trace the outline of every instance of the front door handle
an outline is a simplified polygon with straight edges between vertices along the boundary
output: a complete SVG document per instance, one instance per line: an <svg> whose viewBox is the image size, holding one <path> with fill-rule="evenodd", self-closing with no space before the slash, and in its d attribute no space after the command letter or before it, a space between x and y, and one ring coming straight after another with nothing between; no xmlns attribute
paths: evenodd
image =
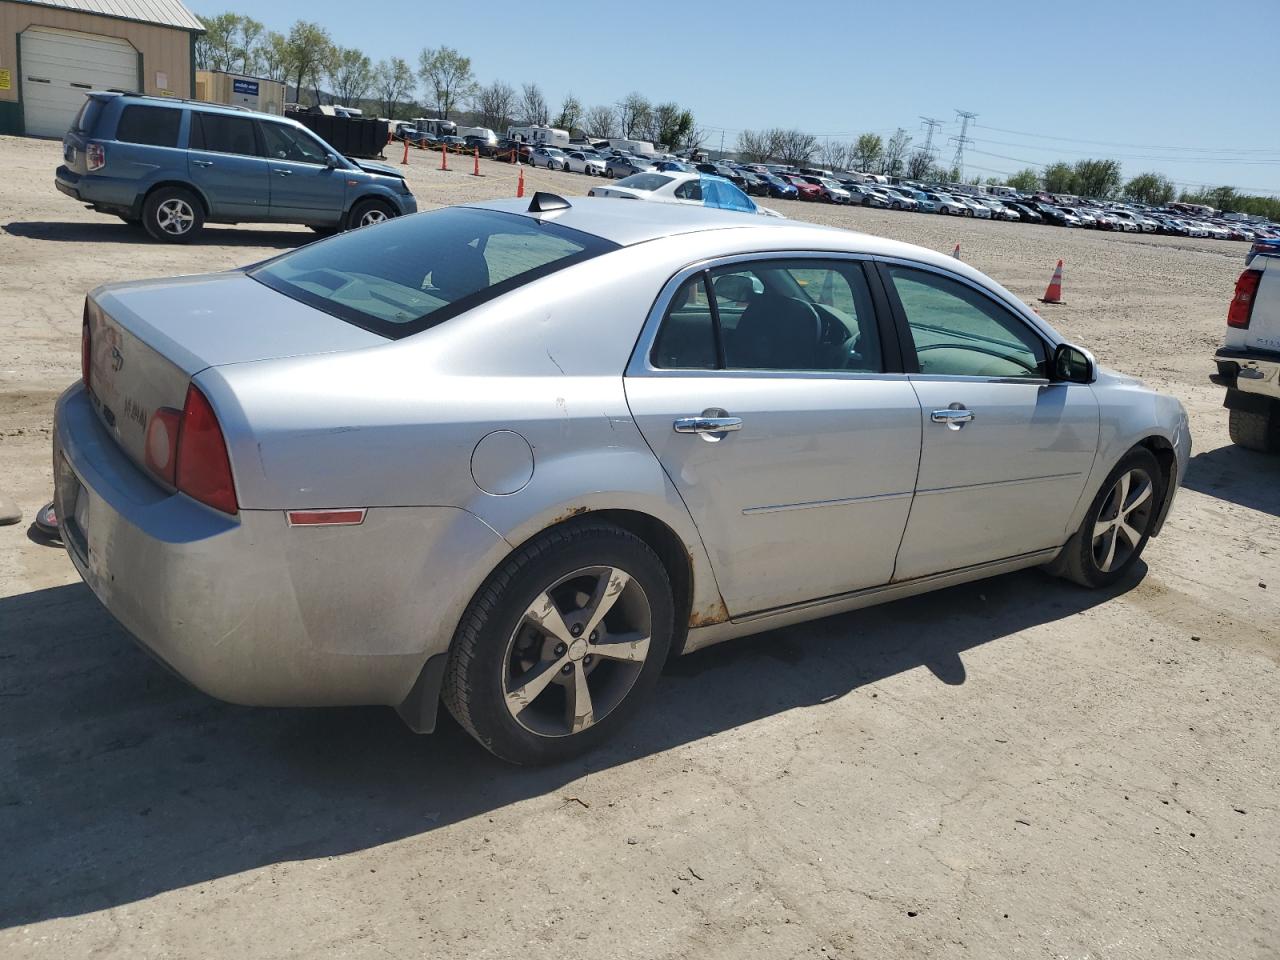
<svg viewBox="0 0 1280 960"><path fill-rule="evenodd" d="M283 169L277 168L274 172L279 176L287 177L292 175L292 171L287 169Z"/></svg>
<svg viewBox="0 0 1280 960"><path fill-rule="evenodd" d="M975 420L974 413L958 403L951 405L947 408L932 411L930 418L934 423L945 424L949 429L958 430L962 428L964 424Z"/></svg>
<svg viewBox="0 0 1280 960"><path fill-rule="evenodd" d="M201 160L193 159L192 162L194 165L207 168L213 166L213 161L209 160Z"/></svg>
<svg viewBox="0 0 1280 960"><path fill-rule="evenodd" d="M697 416L675 419L674 424L675 432L680 433L703 434L715 434L740 430L743 422L741 418L726 416Z"/></svg>

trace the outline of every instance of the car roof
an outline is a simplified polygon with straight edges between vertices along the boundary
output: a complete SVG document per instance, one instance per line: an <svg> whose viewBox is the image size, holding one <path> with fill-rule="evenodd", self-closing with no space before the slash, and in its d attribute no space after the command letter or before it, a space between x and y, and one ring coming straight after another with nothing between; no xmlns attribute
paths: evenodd
<svg viewBox="0 0 1280 960"><path fill-rule="evenodd" d="M184 98L168 97L120 91L96 91L89 91L88 96L105 101L116 98L147 105L159 105L180 108L198 109L202 112L217 113L236 116L248 116L287 124L305 129L304 125L290 118L237 106Z"/></svg>

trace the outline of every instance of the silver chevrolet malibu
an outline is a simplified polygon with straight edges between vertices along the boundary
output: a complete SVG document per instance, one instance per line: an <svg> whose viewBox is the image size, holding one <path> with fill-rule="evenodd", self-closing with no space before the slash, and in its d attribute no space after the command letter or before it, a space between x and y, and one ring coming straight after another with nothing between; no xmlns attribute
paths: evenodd
<svg viewBox="0 0 1280 960"><path fill-rule="evenodd" d="M84 304L83 377L58 400L54 446L57 506L70 558L107 609L152 653L208 695L254 705L392 704L416 731L433 730L439 700L495 755L521 764L565 759L611 735L641 706L669 656L743 635L1036 565L1093 588L1122 578L1163 523L1191 451L1186 416L1178 401L1098 366L1001 286L959 261L921 248L846 231L715 210L540 194L532 199L447 208L336 236L232 273L102 286Z"/></svg>

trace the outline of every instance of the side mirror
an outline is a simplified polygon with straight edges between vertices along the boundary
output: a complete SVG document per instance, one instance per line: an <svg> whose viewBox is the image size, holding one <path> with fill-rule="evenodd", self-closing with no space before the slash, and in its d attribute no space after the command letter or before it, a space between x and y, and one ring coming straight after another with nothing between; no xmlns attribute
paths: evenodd
<svg viewBox="0 0 1280 960"><path fill-rule="evenodd" d="M1097 366L1095 359L1087 350L1068 343L1062 343L1055 348L1052 360L1052 379L1059 382L1090 384L1096 380Z"/></svg>
<svg viewBox="0 0 1280 960"><path fill-rule="evenodd" d="M336 155L330 153L326 155L326 168L331 169L336 169L338 165L338 159Z"/></svg>

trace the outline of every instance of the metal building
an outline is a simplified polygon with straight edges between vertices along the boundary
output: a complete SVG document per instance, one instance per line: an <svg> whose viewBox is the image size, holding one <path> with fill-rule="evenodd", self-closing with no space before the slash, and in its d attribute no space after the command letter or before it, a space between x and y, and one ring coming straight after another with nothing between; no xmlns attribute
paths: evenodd
<svg viewBox="0 0 1280 960"><path fill-rule="evenodd" d="M92 89L117 89L188 98L194 96L194 48L197 35L203 32L201 21L177 0L0 0L0 134L62 137L82 105L85 93Z"/></svg>

